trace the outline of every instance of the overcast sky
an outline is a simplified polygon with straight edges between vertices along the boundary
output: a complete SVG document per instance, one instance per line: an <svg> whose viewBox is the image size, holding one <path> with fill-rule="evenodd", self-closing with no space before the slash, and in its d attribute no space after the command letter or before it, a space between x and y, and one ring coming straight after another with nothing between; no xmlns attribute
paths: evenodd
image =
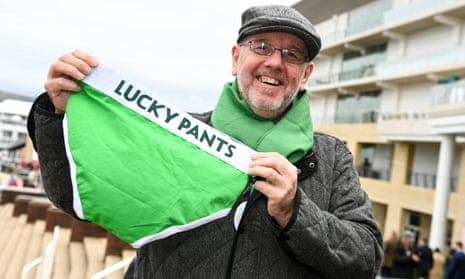
<svg viewBox="0 0 465 279"><path fill-rule="evenodd" d="M129 76L165 99L187 111L204 111L212 109L218 98L224 82L232 80L231 71L231 48L235 41L240 24L241 11L252 5L281 4L288 5L296 4L299 0L239 0L229 1L207 0L192 1L106 0L81 0L77 1L49 0L0 0L0 91L36 96L43 91L43 86L49 66L62 54L77 49L82 49L96 56L100 61Z"/></svg>

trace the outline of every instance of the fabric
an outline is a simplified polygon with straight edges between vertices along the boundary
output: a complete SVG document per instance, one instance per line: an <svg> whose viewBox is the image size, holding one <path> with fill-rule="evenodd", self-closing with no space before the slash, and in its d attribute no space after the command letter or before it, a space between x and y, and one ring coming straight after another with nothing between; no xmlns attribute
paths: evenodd
<svg viewBox="0 0 465 279"><path fill-rule="evenodd" d="M266 212L266 199L262 196L252 203L242 219L243 228L238 237L236 248L233 252L231 244L237 232L232 226L236 211L236 206L242 202L245 197L241 195L233 208L225 218L218 219L187 232L179 233L167 238L151 242L137 249L137 261L136 274L138 278L225 278L228 259L234 258L231 277L236 279L247 278L352 278L357 279L374 278L380 266L383 254L381 233L371 213L370 201L360 186L350 152L341 140L315 131L313 150L317 157L318 167L313 175L299 182L296 209L289 225L284 229L277 228ZM69 176L64 175L69 170L63 146L62 122L59 116L53 114L54 109L46 95L42 95L35 103L29 116L28 131L38 151L42 172L47 174L44 186L50 198L68 213L73 214L69 199L72 194L72 186ZM210 113L195 115L202 121L210 123ZM211 175L210 170L205 170L206 175ZM118 218L115 212L114 218Z"/></svg>
<svg viewBox="0 0 465 279"><path fill-rule="evenodd" d="M250 108L245 100L241 99L238 91L237 80L224 85L223 91L212 115L212 123L214 127L237 139L257 151L264 152L277 152L288 158L288 160L294 163L301 159L311 148L313 144L313 129L309 105L309 97L306 91L296 98L291 107L283 117L276 122L258 117Z"/></svg>
<svg viewBox="0 0 465 279"><path fill-rule="evenodd" d="M303 40L306 46L308 54L308 60L311 61L318 53L321 47L321 40L316 30L310 21L298 11L294 8L282 5L269 5L267 6L262 6L252 7L244 11L242 15L242 25L239 30L239 35L237 41L239 43L247 36L259 33L272 32L281 32L290 33L295 35Z"/></svg>
<svg viewBox="0 0 465 279"><path fill-rule="evenodd" d="M447 268L447 279L461 279L465 278L465 254L463 251L459 251L454 254L448 267Z"/></svg>
<svg viewBox="0 0 465 279"><path fill-rule="evenodd" d="M248 176L245 172L253 150L184 113L136 83L100 64L84 81L81 92L70 96L64 123L64 133L74 190L74 210L77 216L106 228L120 238L138 247L156 239L163 238L225 216L248 182Z"/></svg>

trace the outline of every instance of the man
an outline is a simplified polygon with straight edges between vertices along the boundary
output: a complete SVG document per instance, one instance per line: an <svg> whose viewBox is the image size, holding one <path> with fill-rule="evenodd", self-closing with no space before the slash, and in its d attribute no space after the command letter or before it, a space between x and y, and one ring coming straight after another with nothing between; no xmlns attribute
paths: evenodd
<svg viewBox="0 0 465 279"><path fill-rule="evenodd" d="M260 150L251 157L249 175L263 178L255 182L253 189L246 188L229 214L225 217L189 231L176 234L168 238L152 242L138 249L134 270L137 278L375 278L382 259L382 236L372 215L370 201L360 185L351 154L342 141L324 134L313 132L307 92L305 86L314 68L312 60L318 53L321 46L320 39L311 23L293 8L276 5L249 8L242 15L242 23L236 45L232 46L232 73L237 79L226 84L214 111L194 116L256 149L255 138L250 139L250 129L265 131L260 136L275 143L270 150ZM69 171L65 161L61 123L70 92L80 91L76 80L81 80L99 65L96 58L80 50L63 56L51 66L45 85L47 92L38 98L31 111L28 127L41 161L44 183L51 200L59 207L74 215L71 205L72 195L69 179L65 178ZM233 225L237 206L245 200L249 201L238 230ZM272 130L282 132L268 133Z"/></svg>
<svg viewBox="0 0 465 279"><path fill-rule="evenodd" d="M420 259L418 255L413 253L413 244L415 240L415 234L408 230L403 233L401 240L399 241L394 249L393 256L393 263L391 271L391 277L396 278L412 279L415 278L415 269Z"/></svg>
<svg viewBox="0 0 465 279"><path fill-rule="evenodd" d="M417 277L420 279L428 279L429 277L430 270L432 269L433 265L433 253L432 249L428 246L428 242L427 238L424 237L419 239L418 243L418 247L416 249L416 253L419 256L420 260L417 267Z"/></svg>
<svg viewBox="0 0 465 279"><path fill-rule="evenodd" d="M390 235L389 236L384 242L384 258L382 263L381 272L381 277L384 278L388 278L391 276L391 272L393 257L393 251L398 241L397 236L396 230L392 230Z"/></svg>
<svg viewBox="0 0 465 279"><path fill-rule="evenodd" d="M463 250L463 245L461 241L457 241L455 244L455 252L451 259L451 260L447 268L447 279L456 279L465 278L465 254Z"/></svg>

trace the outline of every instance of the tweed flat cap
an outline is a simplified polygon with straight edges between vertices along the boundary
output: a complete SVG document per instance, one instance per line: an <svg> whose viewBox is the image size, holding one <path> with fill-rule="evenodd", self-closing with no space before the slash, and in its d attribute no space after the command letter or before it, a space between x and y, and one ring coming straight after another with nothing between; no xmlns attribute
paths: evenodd
<svg viewBox="0 0 465 279"><path fill-rule="evenodd" d="M306 46L308 54L308 59L311 60L317 55L321 47L321 40L313 25L308 19L295 9L284 5L269 5L265 6L250 7L242 13L242 25L239 30L239 34L237 42L241 42L244 37L255 34L267 32L283 32L293 34L302 39Z"/></svg>
<svg viewBox="0 0 465 279"><path fill-rule="evenodd" d="M413 242L414 240L415 242L415 235L412 231L406 230L405 232L404 230L403 237Z"/></svg>

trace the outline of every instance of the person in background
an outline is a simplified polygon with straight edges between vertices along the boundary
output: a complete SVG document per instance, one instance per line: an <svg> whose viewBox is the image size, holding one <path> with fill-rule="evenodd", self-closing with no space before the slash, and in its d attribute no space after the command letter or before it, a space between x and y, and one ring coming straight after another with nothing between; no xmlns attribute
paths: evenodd
<svg viewBox="0 0 465 279"><path fill-rule="evenodd" d="M373 279L380 268L383 255L382 235L373 216L369 198L361 187L352 155L342 141L329 135L312 131L308 92L305 87L314 67L313 60L321 48L321 40L312 23L295 9L280 5L250 7L242 15L242 25L239 30L236 44L231 49L233 81L225 84L217 104L212 112L192 115L254 148L249 130L263 131L262 136L268 136L268 128L283 131L269 136L274 147L267 150L258 150L251 158L249 176L264 178L255 182L253 192L247 187L226 217L185 232L152 242L138 249L134 265L135 278L316 278ZM90 74L99 63L95 57L83 51L77 50L61 56L50 68L45 85L47 92L37 98L29 114L28 130L39 156L44 187L51 200L69 214L76 216L72 208L73 195L70 180L66 177L70 170L65 158L62 123L69 95L81 90L77 82ZM248 205L243 215L239 231L233 225L237 206L247 200ZM297 154L298 158L292 163L288 158ZM186 42L185 49L198 42ZM255 123L248 129L243 127L249 123Z"/></svg>
<svg viewBox="0 0 465 279"><path fill-rule="evenodd" d="M461 279L465 278L465 254L463 250L463 245L461 241L457 241L455 244L455 252L453 255L447 268L447 275L446 279Z"/></svg>
<svg viewBox="0 0 465 279"><path fill-rule="evenodd" d="M393 258L393 252L396 245L398 241L397 237L397 233L394 229L389 236L384 242L384 257L381 269L381 277L383 278L387 278L391 277L391 273Z"/></svg>
<svg viewBox="0 0 465 279"><path fill-rule="evenodd" d="M413 244L415 240L415 235L413 232L406 230L403 234L400 241L396 245L394 249L393 256L393 263L391 273L391 277L395 278L410 279L415 279L415 269L420 261L420 257L416 254L413 253Z"/></svg>
<svg viewBox="0 0 465 279"><path fill-rule="evenodd" d="M418 242L418 245L416 249L416 254L418 254L420 258L420 260L417 266L416 271L416 275L418 279L429 279L429 273L433 266L433 253L432 249L428 246L428 242L427 238L420 238Z"/></svg>

